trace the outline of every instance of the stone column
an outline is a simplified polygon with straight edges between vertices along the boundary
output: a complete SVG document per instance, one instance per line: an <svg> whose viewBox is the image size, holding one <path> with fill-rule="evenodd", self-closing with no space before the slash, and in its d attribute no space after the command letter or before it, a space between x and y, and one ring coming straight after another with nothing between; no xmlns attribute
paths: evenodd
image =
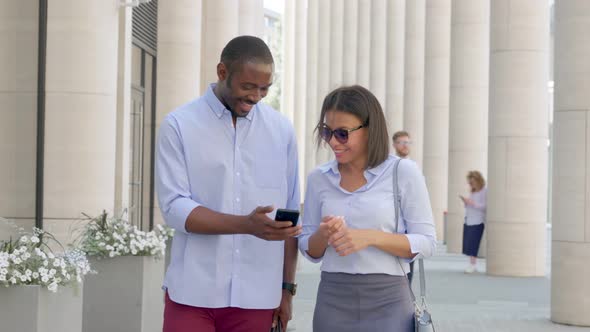
<svg viewBox="0 0 590 332"><path fill-rule="evenodd" d="M314 130L318 120L319 112L317 109L318 87L318 83L315 78L318 70L318 56L319 10L318 1L309 1L307 12L307 59L306 82L306 127L305 132L306 136L305 147L305 174L309 174L316 166L316 147L315 134Z"/></svg>
<svg viewBox="0 0 590 332"><path fill-rule="evenodd" d="M554 121L553 194L552 200L553 208L551 287L551 319L555 322L571 325L590 326L590 286L587 282L590 278L590 271L587 266L590 259L590 167L590 96L587 91L590 86L590 51L588 47L590 40L590 3L583 0L557 1L555 7L555 107Z"/></svg>
<svg viewBox="0 0 590 332"><path fill-rule="evenodd" d="M239 0L239 35L249 35L253 36L262 37L264 33L264 0ZM285 14L288 15L287 11Z"/></svg>
<svg viewBox="0 0 590 332"><path fill-rule="evenodd" d="M202 11L203 23L202 27L201 56L201 78L200 91L199 95L205 91L210 83L217 82L217 78L216 67L219 62L221 53L226 44L232 39L239 35L240 28L239 19L240 21L239 8L235 0L202 0L203 5Z"/></svg>
<svg viewBox="0 0 590 332"><path fill-rule="evenodd" d="M283 45L283 68L281 80L281 99L280 103L281 107L281 112L294 123L294 102L297 94L294 90L296 75L297 77L294 66L295 60L295 41L296 35L301 34L302 33L296 30L296 15L295 8L296 2L290 1L286 1L284 10L283 19L282 39ZM272 89L276 88L274 85Z"/></svg>
<svg viewBox="0 0 590 332"><path fill-rule="evenodd" d="M366 88L370 88L371 77L370 79L371 71L371 67L370 63L371 57L371 9L373 2L372 0L358 0L358 26L357 45L358 49L357 58L357 68L356 83Z"/></svg>
<svg viewBox="0 0 590 332"><path fill-rule="evenodd" d="M306 98L306 86L307 82L306 78L307 38L306 3L303 1L287 1L285 4L285 21L284 30L285 54L284 58L283 95L282 108L291 110L297 140L299 156L299 174L301 187L302 201L305 193L304 189L307 175L305 166L306 148L306 119L307 115Z"/></svg>
<svg viewBox="0 0 590 332"><path fill-rule="evenodd" d="M25 0L21 1L0 1L0 74L0 133L0 190L0 216L13 220L23 227L30 230L35 224L36 160L37 110L38 23L39 1ZM11 234L16 236L17 232L0 221L0 239L8 239Z"/></svg>
<svg viewBox="0 0 590 332"><path fill-rule="evenodd" d="M329 77L327 89L322 93L319 99L321 104L325 95L334 89L341 86L343 81L344 63L344 38L345 40L344 29L345 20L344 13L344 2L340 0L331 0L329 8L331 15L328 15L330 19L329 32L326 37L329 39L328 45L330 46L329 56L327 58L329 62L329 72L326 73L330 76ZM321 34L325 39L326 35Z"/></svg>
<svg viewBox="0 0 590 332"><path fill-rule="evenodd" d="M466 181L466 175L469 170L480 170L485 177L487 173L488 107L489 54L490 4L489 0L452 0L451 32L451 74L449 136L448 206L448 215L446 229L446 244L449 252L458 253L462 252L462 246L464 215L464 207L458 196L468 194L468 187ZM480 251L485 248L481 242Z"/></svg>
<svg viewBox="0 0 590 332"><path fill-rule="evenodd" d="M421 168L423 166L424 124L424 61L425 39L425 15L426 9L425 0L406 1L405 59L404 88L404 130L408 131L413 142L410 158L416 161Z"/></svg>
<svg viewBox="0 0 590 332"><path fill-rule="evenodd" d="M386 101L384 107L390 137L397 131L403 129L404 89L404 82L405 72L404 68L405 50L405 16L406 0L387 0L387 38L386 43L387 47L386 72Z"/></svg>
<svg viewBox="0 0 590 332"><path fill-rule="evenodd" d="M344 25L343 56L343 66L342 70L343 74L342 80L344 85L351 85L356 84L357 78L357 68L358 32L358 15L359 7L358 0L344 0Z"/></svg>
<svg viewBox="0 0 590 332"><path fill-rule="evenodd" d="M370 89L377 98L383 108L385 108L386 94L387 87L386 83L387 77L387 72L386 68L387 64L387 19L387 0L373 0L371 5L371 27L370 50L371 54L370 69Z"/></svg>
<svg viewBox="0 0 590 332"><path fill-rule="evenodd" d="M488 165L489 179L487 231L487 273L492 275L513 276L544 276L546 272L546 237L548 174L548 67L549 9L535 0L496 0L491 2L490 108L489 113L489 144Z"/></svg>
<svg viewBox="0 0 590 332"><path fill-rule="evenodd" d="M183 0L182 4L165 1L158 2L158 41L157 90L156 106L158 122L157 128L165 115L172 111L177 107L199 96L199 91L206 88L201 86L199 78L201 74L202 31L201 29L203 21L202 12L203 4L201 0Z"/></svg>
<svg viewBox="0 0 590 332"><path fill-rule="evenodd" d="M202 25L203 21L202 12L203 5L202 0L184 0L180 3L161 0L158 4L158 41L156 95L156 131L158 131L164 117L178 107L198 97L202 91L201 80ZM155 199L154 224L163 223L163 219L159 210L159 202Z"/></svg>
<svg viewBox="0 0 590 332"><path fill-rule="evenodd" d="M86 2L67 0L53 0L48 7L46 87L45 160L44 176L45 180L44 205L45 229L54 233L63 240L68 234L71 220L80 218L81 211L94 216L103 210L112 211L114 207L115 181L116 133L118 35L119 13L118 3L111 1L95 2L90 11Z"/></svg>
<svg viewBox="0 0 590 332"><path fill-rule="evenodd" d="M429 190L438 239L443 239L443 215L447 205L448 183L449 102L450 84L450 48L451 26L451 0L426 0L426 9L425 83L424 148L424 173Z"/></svg>
<svg viewBox="0 0 590 332"><path fill-rule="evenodd" d="M317 91L318 93L314 110L316 113L315 120L318 121L324 97L331 91L333 87L338 86L342 78L342 54L337 50L332 53L333 47L340 47L342 50L342 26L343 4L341 1L323 0L315 0L319 3L318 42L318 67L315 75L308 78L317 80ZM316 157L316 164L322 164L332 159L333 154L329 146L323 144L317 152Z"/></svg>

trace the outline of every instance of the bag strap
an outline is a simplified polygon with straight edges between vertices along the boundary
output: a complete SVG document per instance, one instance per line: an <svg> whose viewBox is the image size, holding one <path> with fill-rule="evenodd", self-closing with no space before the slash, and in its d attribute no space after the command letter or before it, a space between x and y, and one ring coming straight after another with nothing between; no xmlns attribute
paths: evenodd
<svg viewBox="0 0 590 332"><path fill-rule="evenodd" d="M398 169L402 158L396 160L394 165L393 184L393 188L395 211L395 231L398 232L398 228L399 222L401 215L401 194L399 189L398 180ZM420 286L420 294L423 305L425 303L426 291L426 287L423 258L418 259L419 264ZM408 287L409 287L413 302L417 305L416 302L416 298L410 284L408 279ZM396 257L397 260L403 273L406 274L406 273L400 260L399 257Z"/></svg>

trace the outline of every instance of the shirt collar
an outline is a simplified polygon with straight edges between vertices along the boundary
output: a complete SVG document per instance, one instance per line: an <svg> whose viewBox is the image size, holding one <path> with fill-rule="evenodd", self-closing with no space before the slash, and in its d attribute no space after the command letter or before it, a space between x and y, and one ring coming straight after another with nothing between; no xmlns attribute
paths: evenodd
<svg viewBox="0 0 590 332"><path fill-rule="evenodd" d="M231 115L231 113L225 106L217 97L214 92L214 89L217 83L210 84L205 93L204 97L208 105L218 118L221 118L226 112ZM253 117L254 112L258 106L257 103L248 114L245 118L251 121Z"/></svg>
<svg viewBox="0 0 590 332"><path fill-rule="evenodd" d="M391 162L391 161L395 159L396 158L391 155L389 155L387 159L380 164L373 168L368 169L367 172L371 173L373 175L378 176L384 172L384 171L388 166Z"/></svg>
<svg viewBox="0 0 590 332"><path fill-rule="evenodd" d="M320 169L322 173L326 173L330 171L332 171L333 174L339 174L338 164L336 160L334 159L320 166Z"/></svg>
<svg viewBox="0 0 590 332"><path fill-rule="evenodd" d="M390 155L386 160L379 165L373 168L367 169L365 172L366 175L368 173L374 176L377 176L383 173L383 172L395 157ZM338 164L336 160L334 159L328 162L323 165L319 167L322 173L326 173L330 171L334 174L339 174Z"/></svg>

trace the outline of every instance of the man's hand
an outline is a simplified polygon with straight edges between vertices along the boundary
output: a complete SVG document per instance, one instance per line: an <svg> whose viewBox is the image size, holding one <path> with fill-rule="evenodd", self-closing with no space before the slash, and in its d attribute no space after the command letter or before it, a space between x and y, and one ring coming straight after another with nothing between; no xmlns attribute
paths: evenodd
<svg viewBox="0 0 590 332"><path fill-rule="evenodd" d="M265 207L258 207L247 217L248 229L247 233L268 241L280 241L297 236L301 233L301 225L293 227L291 222L278 222L271 219L266 215L275 209L271 206L267 206Z"/></svg>
<svg viewBox="0 0 590 332"><path fill-rule="evenodd" d="M272 326L274 328L276 327L280 318L282 326L282 330L286 332L288 323L292 318L292 296L287 290L283 290L281 302L279 308L275 309Z"/></svg>

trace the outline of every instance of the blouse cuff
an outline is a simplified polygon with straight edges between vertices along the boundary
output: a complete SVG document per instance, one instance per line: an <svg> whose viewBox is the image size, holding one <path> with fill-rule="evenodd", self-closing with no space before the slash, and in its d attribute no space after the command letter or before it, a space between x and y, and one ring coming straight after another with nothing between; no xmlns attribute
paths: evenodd
<svg viewBox="0 0 590 332"><path fill-rule="evenodd" d="M311 235L303 235L299 236L298 241L299 249L303 256L313 263L317 263L321 262L323 257L317 258L310 256L307 252L309 248L309 239Z"/></svg>

